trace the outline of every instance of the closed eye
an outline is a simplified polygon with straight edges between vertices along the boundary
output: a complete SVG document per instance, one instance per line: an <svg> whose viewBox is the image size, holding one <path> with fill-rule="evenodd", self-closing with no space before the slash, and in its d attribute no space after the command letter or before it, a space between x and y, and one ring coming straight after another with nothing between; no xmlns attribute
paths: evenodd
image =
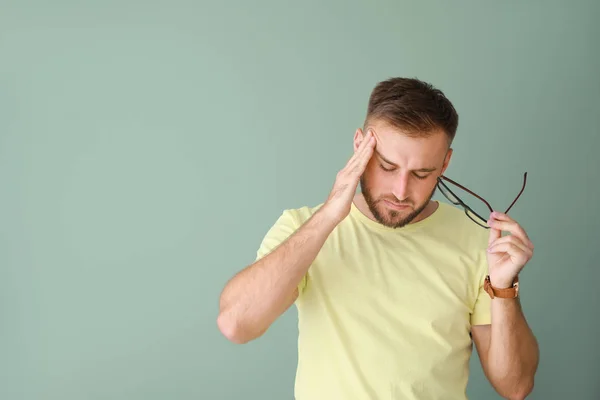
<svg viewBox="0 0 600 400"><path fill-rule="evenodd" d="M396 169L395 167L387 168L382 164L380 162L380 167L385 171L390 172Z"/></svg>
<svg viewBox="0 0 600 400"><path fill-rule="evenodd" d="M391 167L387 167L385 166L381 163L379 163L380 168L385 171L387 172L391 172L395 170L396 170L397 167L393 166ZM427 179L431 174L420 175L416 173L413 172L413 176L418 179L421 180Z"/></svg>

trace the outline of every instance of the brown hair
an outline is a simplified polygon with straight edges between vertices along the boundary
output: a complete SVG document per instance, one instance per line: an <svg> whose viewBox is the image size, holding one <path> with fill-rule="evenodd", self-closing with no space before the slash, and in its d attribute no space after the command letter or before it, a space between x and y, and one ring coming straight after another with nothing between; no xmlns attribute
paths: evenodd
<svg viewBox="0 0 600 400"><path fill-rule="evenodd" d="M365 127L373 120L381 119L411 136L427 136L440 129L446 133L451 144L455 136L458 124L458 115L452 104L446 97L441 90L437 89L430 84L414 78L403 78L399 77L389 79L378 83L372 92L369 101Z"/></svg>

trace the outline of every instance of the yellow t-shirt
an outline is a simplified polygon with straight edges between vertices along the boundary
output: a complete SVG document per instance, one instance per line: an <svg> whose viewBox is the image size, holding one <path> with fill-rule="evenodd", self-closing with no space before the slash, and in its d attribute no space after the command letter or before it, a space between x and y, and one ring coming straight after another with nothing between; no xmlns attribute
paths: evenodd
<svg viewBox="0 0 600 400"><path fill-rule="evenodd" d="M465 399L469 370L469 361L473 348L470 333L471 325L491 323L490 297L482 288L487 271L486 252L488 231L478 226L460 210L440 201L437 210L428 218L398 229L388 228L369 219L352 204L351 213L331 233L299 287L301 293L296 301L299 321L298 354L295 393L296 400L320 400ZM263 240L256 258L263 257L303 224L320 206L285 210Z"/></svg>

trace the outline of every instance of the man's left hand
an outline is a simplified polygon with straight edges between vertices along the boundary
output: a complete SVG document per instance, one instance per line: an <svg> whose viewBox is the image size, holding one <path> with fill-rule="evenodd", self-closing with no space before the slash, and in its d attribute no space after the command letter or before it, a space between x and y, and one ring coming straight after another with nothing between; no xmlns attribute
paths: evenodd
<svg viewBox="0 0 600 400"><path fill-rule="evenodd" d="M508 288L512 286L515 279L526 264L533 257L533 244L522 227L508 215L498 212L492 212L488 221L490 228L489 241L488 245L487 256L490 279L492 286L499 288ZM509 232L509 235L502 236L503 231Z"/></svg>

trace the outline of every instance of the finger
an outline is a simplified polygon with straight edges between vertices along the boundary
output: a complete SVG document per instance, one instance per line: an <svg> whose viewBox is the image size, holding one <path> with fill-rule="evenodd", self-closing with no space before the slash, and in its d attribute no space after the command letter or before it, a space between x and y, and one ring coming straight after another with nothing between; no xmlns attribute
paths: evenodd
<svg viewBox="0 0 600 400"><path fill-rule="evenodd" d="M531 251L532 249L530 248L523 242L517 237L512 235L507 235L496 240L490 244L489 248L492 248L494 246L505 243L510 243L520 248L524 251Z"/></svg>
<svg viewBox="0 0 600 400"><path fill-rule="evenodd" d="M368 129L363 136L361 142L357 148L354 154L358 154L367 147L368 147L369 141L373 136L372 130Z"/></svg>
<svg viewBox="0 0 600 400"><path fill-rule="evenodd" d="M488 253L493 254L505 253L509 255L513 260L519 260L524 262L528 260L533 254L529 248L525 250L521 248L513 243L501 243L492 246L488 249Z"/></svg>
<svg viewBox="0 0 600 400"><path fill-rule="evenodd" d="M351 169L353 169L354 165L357 161L358 159L365 149L369 147L370 138L373 136L370 130L365 133L363 138L360 144L359 145L355 150L353 154L348 161L346 165L346 168Z"/></svg>
<svg viewBox="0 0 600 400"><path fill-rule="evenodd" d="M354 155L348 164L348 168L356 173L357 169L364 171L364 167L366 166L366 163L370 158L373 152L375 141L375 137L371 134L367 134L367 137L363 141Z"/></svg>
<svg viewBox="0 0 600 400"><path fill-rule="evenodd" d="M373 136L369 134L369 136L365 138L361 144L361 147L355 156L356 162L360 163L361 159L365 157L367 155L372 152L374 146L375 140Z"/></svg>
<svg viewBox="0 0 600 400"><path fill-rule="evenodd" d="M526 233L519 224L513 221L500 220L492 218L487 221L489 226L494 229L501 231L509 232L514 235L520 238L523 242L528 244L529 247L533 247L533 244L530 240Z"/></svg>
<svg viewBox="0 0 600 400"><path fill-rule="evenodd" d="M513 235L508 235L500 238L491 243L490 247L493 245L504 243L512 243L524 249L529 248L522 240L517 237Z"/></svg>
<svg viewBox="0 0 600 400"><path fill-rule="evenodd" d="M522 234L531 247L533 247L533 244L527 234L525 230L511 217L507 214L496 211L495 211L491 214L490 218L493 219L510 223L514 223L522 233Z"/></svg>
<svg viewBox="0 0 600 400"><path fill-rule="evenodd" d="M362 151L358 156L358 162L361 167L363 171L368 162L371 158L374 152L374 149L376 145L376 139L372 135L368 140L369 140L369 142L366 148L362 150Z"/></svg>
<svg viewBox="0 0 600 400"><path fill-rule="evenodd" d="M490 227L490 231L488 239L488 245L491 245L494 241L498 240L501 236L501 230L496 229L491 226L488 220L488 224Z"/></svg>
<svg viewBox="0 0 600 400"><path fill-rule="evenodd" d="M376 140L373 133L369 130L367 133L365 138L361 144L361 148L359 152L357 154L357 158L359 158L364 157L364 156L372 151Z"/></svg>
<svg viewBox="0 0 600 400"><path fill-rule="evenodd" d="M364 172L367 164L370 158L369 154L372 154L372 150L371 152L367 151L364 156L363 156L357 160L357 161L354 165L352 170L353 179L357 180Z"/></svg>
<svg viewBox="0 0 600 400"><path fill-rule="evenodd" d="M498 219L499 220L506 221L517 222L512 218L507 214L501 212L495 211L489 216L492 218Z"/></svg>

